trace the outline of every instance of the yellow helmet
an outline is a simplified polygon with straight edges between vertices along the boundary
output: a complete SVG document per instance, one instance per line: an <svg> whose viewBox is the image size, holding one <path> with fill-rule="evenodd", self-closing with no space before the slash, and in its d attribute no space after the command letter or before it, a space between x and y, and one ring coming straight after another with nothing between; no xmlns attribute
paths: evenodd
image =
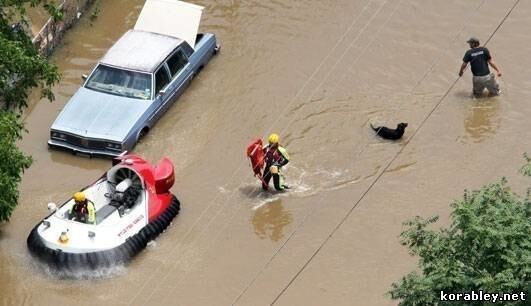
<svg viewBox="0 0 531 306"><path fill-rule="evenodd" d="M271 144L278 144L279 140L279 135L275 133L273 133L268 136L268 142Z"/></svg>
<svg viewBox="0 0 531 306"><path fill-rule="evenodd" d="M85 201L86 197L84 193L82 192L76 192L74 195L74 199L76 202L80 202Z"/></svg>

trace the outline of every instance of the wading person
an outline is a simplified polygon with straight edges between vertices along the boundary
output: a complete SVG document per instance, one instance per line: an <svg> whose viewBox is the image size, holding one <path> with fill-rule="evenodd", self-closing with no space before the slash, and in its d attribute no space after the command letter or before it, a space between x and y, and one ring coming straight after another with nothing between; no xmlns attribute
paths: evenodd
<svg viewBox="0 0 531 306"><path fill-rule="evenodd" d="M470 62L471 69L473 76L473 94L477 96L481 95L486 87L490 95L494 96L500 93L499 85L496 80L494 74L490 72L489 67L490 66L497 72L497 76L501 77L502 73L492 58L488 49L485 47L480 46L480 41L476 38L471 38L466 42L469 44L470 48L465 54L463 58L463 62L459 71L459 76L462 76L464 71Z"/></svg>
<svg viewBox="0 0 531 306"><path fill-rule="evenodd" d="M279 144L279 135L274 133L269 135L268 140L268 144L263 149L265 162L265 166L264 170L262 188L268 191L270 179L273 178L274 188L279 191L286 189L288 189L288 186L284 185L282 176L280 172L281 168L289 162L289 156L287 150Z"/></svg>
<svg viewBox="0 0 531 306"><path fill-rule="evenodd" d="M70 210L70 216L75 220L80 222L94 224L95 222L95 209L94 205L92 201L88 200L83 192L76 192L74 195L74 199L75 203Z"/></svg>

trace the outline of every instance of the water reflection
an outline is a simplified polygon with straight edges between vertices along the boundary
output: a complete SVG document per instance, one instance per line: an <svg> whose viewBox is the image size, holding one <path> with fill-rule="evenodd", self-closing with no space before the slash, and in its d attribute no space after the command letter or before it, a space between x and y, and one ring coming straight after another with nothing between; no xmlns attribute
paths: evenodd
<svg viewBox="0 0 531 306"><path fill-rule="evenodd" d="M272 241L275 242L284 237L284 228L292 222L293 220L292 214L283 207L281 199L278 199L262 206L256 210L252 218L252 222L256 234L262 239L268 238Z"/></svg>
<svg viewBox="0 0 531 306"><path fill-rule="evenodd" d="M468 137L472 139L472 142L479 143L490 137L491 135L495 134L501 123L501 102L497 99L485 99L487 100L474 102L469 109L469 113L464 122L464 126Z"/></svg>

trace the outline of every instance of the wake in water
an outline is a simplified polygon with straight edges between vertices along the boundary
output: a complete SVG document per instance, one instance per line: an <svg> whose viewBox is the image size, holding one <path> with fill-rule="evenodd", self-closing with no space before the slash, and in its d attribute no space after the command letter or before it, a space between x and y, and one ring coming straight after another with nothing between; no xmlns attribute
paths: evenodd
<svg viewBox="0 0 531 306"><path fill-rule="evenodd" d="M59 270L37 260L32 260L31 263L32 268L43 271L43 273L47 276L60 279L71 280L95 280L112 278L126 274L127 270L126 266L123 264L116 264L111 266L94 269L89 268L83 269L84 268L68 269L68 268ZM146 251L157 247L157 243L156 240L152 240L147 243ZM108 262L112 261L110 257Z"/></svg>
<svg viewBox="0 0 531 306"><path fill-rule="evenodd" d="M56 278L60 279L71 280L88 280L107 279L126 274L126 267L123 265L118 265L110 267L95 269L96 270L90 269L62 270L58 270L47 265L39 263L34 264L39 266L37 268L43 271L45 275Z"/></svg>
<svg viewBox="0 0 531 306"><path fill-rule="evenodd" d="M266 191L262 190L261 186L259 181L250 181L245 183L239 187L240 193L252 201L253 211L269 203L274 202L282 198L295 197L299 198L313 196L321 192L343 188L349 185L357 183L365 179L359 176L355 176L347 169L317 169L311 172L306 170L305 167L301 168L290 165L283 170L286 177L286 182L290 189L283 191L276 191L273 189ZM219 187L220 192L227 191L227 188Z"/></svg>

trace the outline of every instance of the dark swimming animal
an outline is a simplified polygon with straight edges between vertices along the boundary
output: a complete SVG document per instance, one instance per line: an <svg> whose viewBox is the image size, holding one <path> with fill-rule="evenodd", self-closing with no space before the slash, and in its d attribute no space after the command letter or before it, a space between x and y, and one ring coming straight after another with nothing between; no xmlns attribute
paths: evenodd
<svg viewBox="0 0 531 306"><path fill-rule="evenodd" d="M371 128L376 132L376 134L383 138L387 139L396 140L400 139L403 135L405 131L405 129L408 125L408 123L399 123L396 128L397 129L392 129L384 126L376 127L374 127L371 122L370 124Z"/></svg>

